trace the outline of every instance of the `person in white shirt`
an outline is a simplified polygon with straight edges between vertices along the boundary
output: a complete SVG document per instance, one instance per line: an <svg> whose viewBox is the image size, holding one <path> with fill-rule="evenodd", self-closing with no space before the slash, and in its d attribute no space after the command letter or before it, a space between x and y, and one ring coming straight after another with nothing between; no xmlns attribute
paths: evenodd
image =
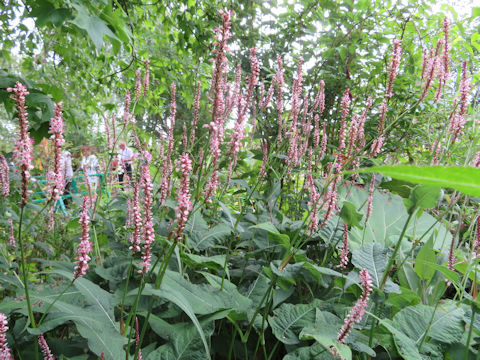
<svg viewBox="0 0 480 360"><path fill-rule="evenodd" d="M99 183L99 178L91 176L90 175L98 174L100 169L98 159L92 152L92 147L87 145L82 147L82 153L83 155L81 163L81 167L82 171L84 170L87 176L87 181L89 181L93 186L92 190L95 190Z"/></svg>
<svg viewBox="0 0 480 360"><path fill-rule="evenodd" d="M119 144L120 151L119 152L120 165L124 171L119 171L118 176L119 182L121 185L122 190L124 190L123 186L124 184L124 176L126 172L129 182L132 178L132 166L134 155L132 150L128 147L124 141L120 141Z"/></svg>
<svg viewBox="0 0 480 360"><path fill-rule="evenodd" d="M70 195L70 189L73 177L73 173L71 153L67 150L63 150L60 156L60 170L65 182L64 195ZM66 207L71 200L69 196L68 198L64 198L64 203Z"/></svg>

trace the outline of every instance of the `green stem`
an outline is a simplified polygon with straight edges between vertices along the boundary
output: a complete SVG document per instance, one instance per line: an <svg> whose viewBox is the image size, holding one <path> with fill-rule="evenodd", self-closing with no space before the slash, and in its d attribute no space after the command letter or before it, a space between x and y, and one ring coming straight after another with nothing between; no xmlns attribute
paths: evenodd
<svg viewBox="0 0 480 360"><path fill-rule="evenodd" d="M472 312L469 330L468 333L467 341L464 356L464 360L468 360L469 350L472 333L474 324L474 320L476 312L476 308L474 304L471 305Z"/></svg>
<svg viewBox="0 0 480 360"><path fill-rule="evenodd" d="M424 333L422 337L418 346L418 351L420 352L424 342L431 327L439 302L436 303L436 304L430 320Z"/></svg>
<svg viewBox="0 0 480 360"><path fill-rule="evenodd" d="M155 283L155 289L159 289L163 280L165 274L171 257L176 247L177 243L175 240L171 245L168 251L164 260L160 266ZM140 336L139 337L139 341L136 349L135 354L134 360L138 359L140 349L147 329L149 318L152 312L153 308L153 296L150 300L149 309L145 318L144 324L143 324ZM127 355L129 352L127 349ZM151 270L153 271L154 266Z"/></svg>
<svg viewBox="0 0 480 360"><path fill-rule="evenodd" d="M40 326L45 318L49 311L57 301L58 300L65 294L68 289L72 286L73 282L74 281L70 282L68 286L57 296L56 297L52 303L50 303L46 310L43 314L38 322L38 325L36 326Z"/></svg>
<svg viewBox="0 0 480 360"><path fill-rule="evenodd" d="M28 311L30 322L32 327L37 328L35 321L32 309L30 297L28 287L28 271L26 262L25 258L24 241L22 235L22 227L24 212L24 206L21 206L21 210L20 215L18 233L18 238L20 242L21 259L22 271L23 282Z"/></svg>
<svg viewBox="0 0 480 360"><path fill-rule="evenodd" d="M412 217L415 212L415 209L412 209L409 214L398 240L393 253L389 260L389 261L383 275L379 288L382 291L384 287L388 277L388 275L393 266L397 254L400 248L403 238L408 227L410 221Z"/></svg>

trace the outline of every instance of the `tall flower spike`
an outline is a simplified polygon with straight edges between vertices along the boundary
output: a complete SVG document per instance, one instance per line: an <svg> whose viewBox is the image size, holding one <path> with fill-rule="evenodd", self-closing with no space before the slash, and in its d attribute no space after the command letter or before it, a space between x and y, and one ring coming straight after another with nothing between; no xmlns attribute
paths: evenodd
<svg viewBox="0 0 480 360"><path fill-rule="evenodd" d="M191 126L191 131L189 143L189 148L190 150L193 146L195 139L195 134L199 115L200 101L200 97L201 85L199 81L197 83L197 87L194 102L194 113L193 120Z"/></svg>
<svg viewBox="0 0 480 360"><path fill-rule="evenodd" d="M65 180L62 173L60 161L61 153L61 148L65 141L63 136L64 130L64 123L62 111L62 102L60 102L55 105L55 116L51 119L49 133L52 134L51 137L54 153L53 172L48 172L47 178L51 200L54 201L50 210L50 224L49 229L53 229L54 215L54 208L57 201L63 193L63 190L65 186Z"/></svg>
<svg viewBox="0 0 480 360"><path fill-rule="evenodd" d="M142 93L141 74L141 70L139 67L136 71L136 75L135 94L135 98L137 101L140 97Z"/></svg>
<svg viewBox="0 0 480 360"><path fill-rule="evenodd" d="M349 252L348 247L348 226L344 221L344 235L342 251L340 257L340 264L337 266L340 268L346 268L348 264L348 256Z"/></svg>
<svg viewBox="0 0 480 360"><path fill-rule="evenodd" d="M231 18L232 14L231 12L220 10L219 13L222 17L222 27L215 29L216 33L216 40L214 52L216 56L215 58L214 67L211 90L213 92L212 115L210 123L205 125L210 131L210 149L212 157L212 162L210 166L213 170L211 175L207 182L204 194L204 198L206 202L211 202L210 198L215 195L219 184L218 173L218 160L221 154L220 146L223 142L224 135L225 89L225 79L227 68L227 60L225 53L229 51L227 41L230 37Z"/></svg>
<svg viewBox="0 0 480 360"><path fill-rule="evenodd" d="M10 348L9 348L6 336L6 332L8 331L8 325L7 318L5 314L0 312L0 359L5 360L13 360L13 356L11 355Z"/></svg>
<svg viewBox="0 0 480 360"><path fill-rule="evenodd" d="M13 153L13 157L16 161L16 165L20 167L21 177L21 207L26 206L28 195L31 191L28 190L28 183L30 179L30 172L33 168L32 160L33 158L33 139L31 139L28 130L28 125L25 101L25 97L29 94L26 87L18 81L14 88L7 88L7 92L13 92L11 98L15 100L17 107L17 113L19 121L19 131Z"/></svg>
<svg viewBox="0 0 480 360"><path fill-rule="evenodd" d="M480 253L480 215L478 215L476 221L476 227L475 240L473 248L473 252L475 256L478 256Z"/></svg>
<svg viewBox="0 0 480 360"><path fill-rule="evenodd" d="M82 235L80 243L76 251L77 255L75 263L74 276L73 280L85 275L89 267L88 262L91 258L90 258L89 254L92 250L91 243L89 239L89 219L87 205L87 198L86 195L83 199L82 210L80 214L80 223L82 230Z"/></svg>
<svg viewBox="0 0 480 360"><path fill-rule="evenodd" d="M131 246L128 248L132 250L133 255L140 250L141 236L142 224L141 211L139 201L139 186L141 185L137 181L134 186L133 197L131 207L131 217L134 228L130 238Z"/></svg>
<svg viewBox="0 0 480 360"><path fill-rule="evenodd" d="M131 95L129 90L127 90L125 95L124 106L124 111L123 118L125 128L128 124L130 119L130 107Z"/></svg>
<svg viewBox="0 0 480 360"><path fill-rule="evenodd" d="M455 257L454 252L455 242L455 238L456 237L452 236L451 245L450 245L448 261L448 269L452 271L454 271ZM452 283L448 280L444 281L446 282L447 286L451 284Z"/></svg>
<svg viewBox="0 0 480 360"><path fill-rule="evenodd" d="M51 352L49 347L45 339L43 334L39 334L41 335L38 335L38 343L44 356L44 360L55 360L55 358Z"/></svg>
<svg viewBox="0 0 480 360"><path fill-rule="evenodd" d="M136 339L136 352L138 352L137 360L141 360L143 359L141 349L139 348L140 340L139 326L138 321L138 317L135 317L135 328L136 336L135 341Z"/></svg>
<svg viewBox="0 0 480 360"><path fill-rule="evenodd" d="M348 336L352 329L354 324L360 322L363 317L368 306L368 300L372 290L372 282L369 274L366 269L362 269L359 274L362 285L363 290L361 296L357 301L345 319L344 324L340 330L337 339L340 343L345 343L345 340Z"/></svg>
<svg viewBox="0 0 480 360"><path fill-rule="evenodd" d="M346 120L351 102L352 95L349 89L347 88L344 93L341 100L341 109L342 117L340 125L339 133L338 138L338 149L337 151L340 155L345 147L346 125Z"/></svg>
<svg viewBox="0 0 480 360"><path fill-rule="evenodd" d="M141 262L142 269L138 271L144 276L150 268L151 258L151 248L155 238L154 226L152 214L153 190L149 168L151 159L151 154L145 150L142 153L141 180L142 188L144 195L144 245L142 255L142 264Z"/></svg>
<svg viewBox="0 0 480 360"><path fill-rule="evenodd" d="M175 97L176 93L176 86L173 82L171 85L171 94L170 117L170 126L168 140L166 159L166 164L164 164L160 190L160 203L163 204L166 200L170 192L171 176L173 168L172 161L172 156L174 144L174 132L176 116L176 101Z"/></svg>
<svg viewBox="0 0 480 360"><path fill-rule="evenodd" d="M401 46L401 42L399 39L395 39L391 59L389 71L389 77L387 89L385 97L389 98L393 96L393 86L394 80L398 72L398 68L400 63L400 59L402 50L400 44Z"/></svg>
<svg viewBox="0 0 480 360"><path fill-rule="evenodd" d="M283 88L284 84L283 67L283 62L281 56L277 55L278 70L275 76L275 81L277 85L276 110L277 108L278 138L279 145L283 141L283 136L285 133L285 126L283 118L283 105L284 107L283 98Z"/></svg>
<svg viewBox="0 0 480 360"><path fill-rule="evenodd" d="M178 241L182 238L184 229L186 225L190 211L192 210L192 203L190 199L189 187L190 181L189 183L190 172L192 169L192 163L187 153L185 153L180 156L179 165L179 169L181 173L180 186L177 198L178 204L176 208L176 219L177 223L176 227L172 232L173 237L174 241Z"/></svg>
<svg viewBox="0 0 480 360"><path fill-rule="evenodd" d="M3 155L4 154L0 154L0 181L1 191L3 196L6 197L8 196L10 192L9 175L9 167L8 163Z"/></svg>
<svg viewBox="0 0 480 360"><path fill-rule="evenodd" d="M150 61L151 60L147 59L144 61L145 67L145 74L143 80L143 96L146 97L147 97L149 89L150 81L150 70L149 65Z"/></svg>
<svg viewBox="0 0 480 360"><path fill-rule="evenodd" d="M449 38L449 30L450 26L449 21L447 17L446 16L443 20L444 42L443 64L443 80L444 82L448 81L449 77L449 60L450 56L449 53L450 49Z"/></svg>
<svg viewBox="0 0 480 360"><path fill-rule="evenodd" d="M369 195L367 199L366 209L365 223L367 223L371 214L373 206L373 197L375 185L375 174L373 174L371 180L371 182L369 188Z"/></svg>

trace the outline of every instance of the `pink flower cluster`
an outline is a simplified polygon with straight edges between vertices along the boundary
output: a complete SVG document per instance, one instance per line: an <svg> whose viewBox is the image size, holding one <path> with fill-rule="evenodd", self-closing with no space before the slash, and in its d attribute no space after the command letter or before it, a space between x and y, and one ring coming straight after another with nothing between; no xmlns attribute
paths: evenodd
<svg viewBox="0 0 480 360"><path fill-rule="evenodd" d="M131 115L130 113L130 109L131 95L129 90L127 90L125 94L124 107L124 111L123 116L124 126L128 126Z"/></svg>
<svg viewBox="0 0 480 360"><path fill-rule="evenodd" d="M340 257L340 264L337 266L340 268L346 268L348 264L348 256L349 252L348 247L348 226L344 221L344 235L342 251Z"/></svg>
<svg viewBox="0 0 480 360"><path fill-rule="evenodd" d="M195 133L197 125L199 114L200 102L200 98L201 86L200 82L197 82L197 87L194 102L194 113L193 120L191 126L191 131L189 143L190 145L190 149L193 145L195 140Z"/></svg>
<svg viewBox="0 0 480 360"><path fill-rule="evenodd" d="M386 93L385 97L389 98L393 96L393 86L394 80L398 72L399 65L400 63L400 59L402 50L400 44L401 46L401 42L399 39L395 39L394 42L393 52L391 58L390 66L389 71L389 79Z"/></svg>
<svg viewBox="0 0 480 360"><path fill-rule="evenodd" d="M145 73L143 81L143 96L146 97L147 97L149 89L150 83L150 72L149 65L150 61L151 60L147 59L144 61L145 67Z"/></svg>
<svg viewBox="0 0 480 360"><path fill-rule="evenodd" d="M185 153L180 156L179 165L179 169L181 172L180 186L177 197L178 204L176 208L176 214L177 224L174 233L174 241L178 241L182 238L184 229L186 225L190 211L192 210L192 203L190 199L189 186L190 182L189 181L190 172L192 169L192 163L187 153Z"/></svg>
<svg viewBox="0 0 480 360"><path fill-rule="evenodd" d="M140 251L141 235L142 224L140 204L139 203L139 183L137 182L134 186L133 197L130 210L131 215L131 219L134 228L133 232L130 237L130 241L132 245L128 248L132 250L133 254Z"/></svg>
<svg viewBox="0 0 480 360"><path fill-rule="evenodd" d="M371 155L372 157L376 157L380 152L382 149L384 141L384 139L383 134L373 141L373 142L371 146Z"/></svg>
<svg viewBox="0 0 480 360"><path fill-rule="evenodd" d="M470 80L467 76L467 65L465 60L462 66L462 79L460 83L459 90L458 108L458 112L454 111L450 118L450 131L453 136L452 142L455 143L458 137L463 133L463 129L465 125L466 121L467 103L467 98L469 93L471 89L471 84Z"/></svg>
<svg viewBox="0 0 480 360"><path fill-rule="evenodd" d="M140 97L142 93L141 73L141 69L139 67L136 71L136 75L135 92L135 97L137 101Z"/></svg>
<svg viewBox="0 0 480 360"><path fill-rule="evenodd" d="M9 167L5 157L1 153L0 156L0 181L1 191L3 196L6 197L8 196L10 192L9 175Z"/></svg>
<svg viewBox="0 0 480 360"><path fill-rule="evenodd" d="M170 193L171 176L173 167L171 158L172 156L174 144L174 133L176 114L176 101L175 97L176 91L176 86L173 82L171 85L171 94L170 117L170 125L166 158L166 162L163 167L163 171L160 188L160 203L163 204Z"/></svg>
<svg viewBox="0 0 480 360"><path fill-rule="evenodd" d="M220 146L223 142L224 135L225 105L225 74L227 70L227 60L225 53L229 51L229 47L227 45L227 41L230 37L231 17L233 12L229 12L220 10L219 13L222 17L222 24L221 28L215 28L216 33L215 37L216 41L214 52L216 56L215 60L214 67L211 91L213 91L212 118L210 123L204 126L210 130L210 149L212 156L212 160L211 167L213 171L207 182L204 197L206 202L211 201L210 197L215 195L218 187L218 160L221 154Z"/></svg>
<svg viewBox="0 0 480 360"><path fill-rule="evenodd" d="M283 100L283 88L284 84L283 67L283 62L281 56L277 55L278 70L277 71L274 80L277 86L277 93L276 102L275 102L278 115L277 119L278 127L278 139L279 145L282 141L283 137L286 133L286 127L284 123L283 116L283 110L284 105Z"/></svg>
<svg viewBox="0 0 480 360"><path fill-rule="evenodd" d="M372 290L372 282L369 274L366 269L362 269L359 274L360 279L362 284L363 291L361 297L357 301L345 319L344 324L340 330L337 340L343 344L351 331L355 323L359 323L363 317L368 306L368 300Z"/></svg>
<svg viewBox="0 0 480 360"><path fill-rule="evenodd" d="M351 91L347 88L344 93L341 100L341 107L342 117L340 125L338 140L338 152L340 155L345 148L346 126L346 119L348 114L352 96Z"/></svg>
<svg viewBox="0 0 480 360"><path fill-rule="evenodd" d="M149 167L151 159L151 154L145 150L142 152L143 162L141 169L141 184L144 195L144 244L142 256L142 264L141 262L142 269L138 271L144 276L150 268L151 258L151 248L155 238L155 234L152 213L153 189L153 185L152 185Z"/></svg>
<svg viewBox="0 0 480 360"><path fill-rule="evenodd" d="M44 360L55 360L55 358L51 352L47 343L42 333L41 335L38 335L38 343L44 356Z"/></svg>
<svg viewBox="0 0 480 360"><path fill-rule="evenodd" d="M0 359L5 360L13 360L13 356L11 354L6 337L6 333L8 330L8 325L7 318L5 314L0 312Z"/></svg>
<svg viewBox="0 0 480 360"><path fill-rule="evenodd" d="M22 186L21 190L22 198L21 205L24 206L26 205L29 192L28 189L28 184L30 177L30 172L33 168L32 159L33 161L33 139L31 139L28 130L28 125L25 101L25 97L29 94L26 87L18 81L14 88L7 88L7 92L13 92L11 98L14 99L17 105L17 112L19 120L19 131L15 146L13 153L13 156L17 164L20 168Z"/></svg>
<svg viewBox="0 0 480 360"><path fill-rule="evenodd" d="M53 147L54 155L53 171L48 174L47 178L49 185L51 199L58 200L62 194L65 184L65 180L62 173L60 161L61 153L61 148L65 141L63 136L64 130L64 123L62 111L62 102L58 102L55 107L55 116L51 119L49 133L52 134L51 138Z"/></svg>
<svg viewBox="0 0 480 360"><path fill-rule="evenodd" d="M366 223L367 223L372 211L373 205L373 196L375 185L375 174L373 174L369 188L369 195L367 199L366 208L365 224Z"/></svg>
<svg viewBox="0 0 480 360"><path fill-rule="evenodd" d="M89 220L87 205L88 198L83 196L82 210L80 214L80 223L82 230L82 235L79 246L76 251L77 255L75 265L74 276L73 280L85 275L89 268L88 261L92 258L90 258L89 254L92 250L91 242L89 240Z"/></svg>
<svg viewBox="0 0 480 360"><path fill-rule="evenodd" d="M227 180L227 184L229 183L232 175L233 170L237 163L238 155L244 135L245 130L244 125L244 119L245 109L247 104L241 95L239 95L237 109L238 117L233 131L231 136L230 147L228 154L232 154L232 159L229 164Z"/></svg>

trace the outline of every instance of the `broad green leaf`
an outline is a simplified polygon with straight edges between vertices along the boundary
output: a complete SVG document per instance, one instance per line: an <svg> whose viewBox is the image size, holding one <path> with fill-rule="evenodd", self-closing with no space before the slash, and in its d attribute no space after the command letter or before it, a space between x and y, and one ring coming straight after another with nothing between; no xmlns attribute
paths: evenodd
<svg viewBox="0 0 480 360"><path fill-rule="evenodd" d="M111 38L118 40L115 34L108 28L106 23L101 19L95 15L89 15L83 6L77 4L73 4L77 11L76 17L72 20L70 22L75 25L79 28L85 30L88 34L97 49L101 48L103 44L103 36L105 35Z"/></svg>
<svg viewBox="0 0 480 360"><path fill-rule="evenodd" d="M268 238L280 244L284 248L288 251L291 247L290 240L289 236L285 234L281 234L274 225L270 222L265 222L249 227L251 228L255 228L264 230L268 232Z"/></svg>
<svg viewBox="0 0 480 360"><path fill-rule="evenodd" d="M420 304L415 306L411 306L403 309L394 316L393 321L393 325L398 329L402 331L412 339L417 341L426 335L438 341L449 344L460 341L464 330L464 326L463 322L464 312L454 301L447 301L439 304L437 308ZM430 328L428 325L431 320Z"/></svg>
<svg viewBox="0 0 480 360"><path fill-rule="evenodd" d="M436 270L429 264L435 263L435 253L432 246L433 240L432 238L425 244L424 244L418 253L415 262L415 268L414 266L415 271L420 278L424 280L430 280L433 276Z"/></svg>
<svg viewBox="0 0 480 360"><path fill-rule="evenodd" d="M231 228L225 224L218 224L202 234L198 240L192 244L195 249L200 251L215 247L221 244L221 241L231 233Z"/></svg>
<svg viewBox="0 0 480 360"><path fill-rule="evenodd" d="M205 350L205 354L207 354L207 358L210 359L210 352L208 344L203 329L200 324L191 306L189 301L183 296L181 292L173 288L163 286L164 284L163 282L160 290L151 288L148 283L143 292L155 295L166 300L170 301L182 309L191 320L199 334ZM147 291L147 286L149 288Z"/></svg>
<svg viewBox="0 0 480 360"><path fill-rule="evenodd" d="M426 185L417 185L412 191L409 199L412 203L413 207L421 209L430 209L435 207L437 200L440 195L440 188Z"/></svg>
<svg viewBox="0 0 480 360"><path fill-rule="evenodd" d="M469 167L418 166L384 166L360 169L355 172L380 173L384 175L414 183L422 184L446 188L451 188L472 196L480 196L480 169Z"/></svg>
<svg viewBox="0 0 480 360"><path fill-rule="evenodd" d="M311 359L320 360L334 360L335 358L331 354L329 350L328 350L317 342L315 342L312 346L306 347L298 347L293 351L284 356L282 360L313 360Z"/></svg>
<svg viewBox="0 0 480 360"><path fill-rule="evenodd" d="M299 335L303 328L311 326L315 321L316 308L312 305L300 304L291 304L285 303L273 311L273 316L269 316L268 321L271 327L273 333L278 340L287 345L294 345L299 343Z"/></svg>
<svg viewBox="0 0 480 360"><path fill-rule="evenodd" d="M89 306L84 308L66 303L58 299L53 306L51 313L58 316L56 323L62 320L74 322L80 335L88 340L89 349L99 356L103 351L105 354L105 359L112 360L117 360L126 356L123 347L127 342L127 339L120 334L117 323L113 327L106 318L104 311L97 306ZM59 313L54 313L56 309ZM43 301L45 299L37 299Z"/></svg>
<svg viewBox="0 0 480 360"><path fill-rule="evenodd" d="M114 295L107 292L95 284L83 277L80 277L75 280L73 284L82 294L85 298L88 304L97 306L99 310L103 313L105 317L114 328L115 326L115 320L113 312L114 304ZM49 273L55 273L60 275L70 280L74 279L73 278L73 273L70 273L63 270L53 270Z"/></svg>
<svg viewBox="0 0 480 360"><path fill-rule="evenodd" d="M408 217L408 214L403 203L403 199L397 195L375 191L373 196L372 211L371 215L363 230L353 226L349 231L349 248L354 249L368 243L378 243L387 248L393 248L396 244L406 221ZM430 236L434 236L434 242L433 247L438 250L447 251L449 243L446 239L448 233L444 225L439 223L434 217L424 212L420 217L410 221L401 245L401 251L410 251L412 244L411 239L423 236L424 241L428 240ZM368 196L368 191L354 187L341 188L339 196L340 201L346 198L358 208L366 203Z"/></svg>
<svg viewBox="0 0 480 360"><path fill-rule="evenodd" d="M388 261L390 257L389 250L384 248L379 244L374 244L370 243L358 249L353 250L352 255L352 264L359 269L365 268L369 272L374 286L379 287L386 269ZM398 285L394 283L389 279L388 279L384 289L387 293L392 292L399 293L400 291Z"/></svg>
<svg viewBox="0 0 480 360"><path fill-rule="evenodd" d="M345 223L351 227L355 226L361 229L363 229L363 228L360 224L361 219L362 221L363 215L357 212L356 210L356 206L350 202L344 200L342 208L339 215L343 220Z"/></svg>
<svg viewBox="0 0 480 360"><path fill-rule="evenodd" d="M392 334L394 338L395 344L399 353L403 359L408 360L422 360L421 356L414 341L411 339L401 331L394 327L391 320L387 319L379 319L377 318L384 327Z"/></svg>
<svg viewBox="0 0 480 360"><path fill-rule="evenodd" d="M281 278L289 280L289 282L294 283L295 283L295 279L296 277L300 272L302 268L304 263L302 262L297 263L293 264L288 264L282 269L278 268L281 263L280 259L274 261L270 263L270 268L274 274L275 274Z"/></svg>

